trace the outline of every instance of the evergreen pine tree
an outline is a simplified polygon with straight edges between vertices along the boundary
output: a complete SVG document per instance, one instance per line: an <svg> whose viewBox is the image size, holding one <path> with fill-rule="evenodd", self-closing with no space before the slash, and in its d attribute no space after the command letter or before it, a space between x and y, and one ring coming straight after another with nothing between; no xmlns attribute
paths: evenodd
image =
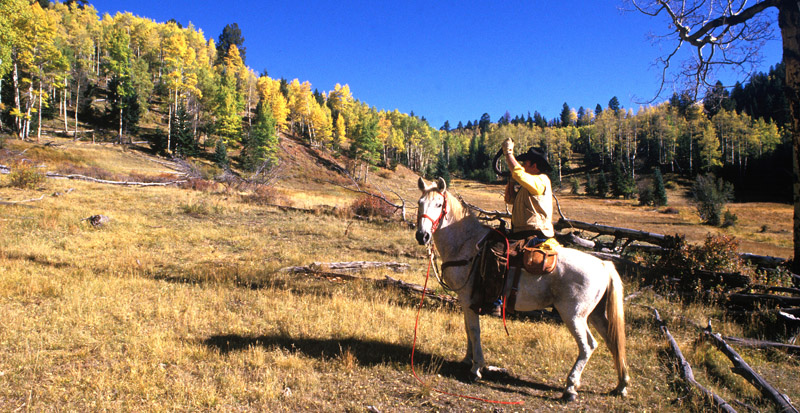
<svg viewBox="0 0 800 413"><path fill-rule="evenodd" d="M439 153L435 168L433 175L437 178L440 177L444 179L448 186L450 186L451 178L450 172L448 167L448 163L446 159L445 153L443 151Z"/></svg>
<svg viewBox="0 0 800 413"><path fill-rule="evenodd" d="M244 168L250 171L256 171L265 161L271 165L277 164L277 150L278 140L276 132L276 123L269 105L264 105L263 102L259 102L256 108L256 113L255 120L249 138L246 139L243 150L243 158Z"/></svg>
<svg viewBox="0 0 800 413"><path fill-rule="evenodd" d="M613 110L618 116L621 110L621 106L619 100L616 96L615 96L610 99L610 100L608 104L608 108L612 110Z"/></svg>
<svg viewBox="0 0 800 413"><path fill-rule="evenodd" d="M609 191L609 186L604 172L600 172L597 178L597 182L595 188L595 195L601 198L605 198Z"/></svg>
<svg viewBox="0 0 800 413"><path fill-rule="evenodd" d="M658 168L656 168L653 177L653 201L656 206L666 206L668 202L667 196L664 183L662 174Z"/></svg>
<svg viewBox="0 0 800 413"><path fill-rule="evenodd" d="M196 156L198 152L198 147L193 135L191 127L188 120L189 118L183 103L181 103L176 111L174 120L171 124L172 129L171 134L173 137L172 142L175 148L170 148L180 155L185 156Z"/></svg>
<svg viewBox="0 0 800 413"><path fill-rule="evenodd" d="M619 163L614 163L612 170L612 179L611 188L613 196L617 197L621 196L626 199L630 199L636 191L635 183L630 175L623 170Z"/></svg>
<svg viewBox="0 0 800 413"><path fill-rule="evenodd" d="M224 140L220 138L217 140L215 149L214 160L217 165L224 169L227 169L230 163L227 151L227 146Z"/></svg>
<svg viewBox="0 0 800 413"><path fill-rule="evenodd" d="M585 191L586 195L591 196L597 195L596 194L596 187L594 178L592 174L588 173L586 175Z"/></svg>
<svg viewBox="0 0 800 413"><path fill-rule="evenodd" d="M570 122L571 110L569 106L566 102L564 102L560 116L561 126L565 127L570 125Z"/></svg>

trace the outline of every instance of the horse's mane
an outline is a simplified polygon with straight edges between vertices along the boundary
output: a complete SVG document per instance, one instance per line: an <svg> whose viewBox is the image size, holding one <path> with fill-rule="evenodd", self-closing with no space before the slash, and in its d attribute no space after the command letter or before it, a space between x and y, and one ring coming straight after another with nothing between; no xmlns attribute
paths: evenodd
<svg viewBox="0 0 800 413"><path fill-rule="evenodd" d="M452 194L448 191L444 192L448 198L447 201L450 212L457 222L458 221L464 218L472 216L471 212L465 207L461 200Z"/></svg>

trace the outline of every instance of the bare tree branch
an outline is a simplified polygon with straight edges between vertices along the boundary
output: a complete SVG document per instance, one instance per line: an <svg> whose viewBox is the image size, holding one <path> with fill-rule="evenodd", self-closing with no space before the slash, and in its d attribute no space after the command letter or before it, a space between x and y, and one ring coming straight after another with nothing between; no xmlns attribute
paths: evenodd
<svg viewBox="0 0 800 413"><path fill-rule="evenodd" d="M711 87L715 70L724 67L733 67L748 75L754 70L760 59L760 50L766 41L774 38L774 28L769 18L764 13L767 9L780 7L780 0L764 0L748 5L746 0L629 0L635 10L648 16L654 17L665 15L672 31L661 39L670 39L676 41L676 46L667 57L657 59L662 68L662 79L655 97L647 103L651 103L663 93L671 63L683 45L687 44L695 49L679 68L673 81L683 79L689 82L681 87L696 99L704 87Z"/></svg>

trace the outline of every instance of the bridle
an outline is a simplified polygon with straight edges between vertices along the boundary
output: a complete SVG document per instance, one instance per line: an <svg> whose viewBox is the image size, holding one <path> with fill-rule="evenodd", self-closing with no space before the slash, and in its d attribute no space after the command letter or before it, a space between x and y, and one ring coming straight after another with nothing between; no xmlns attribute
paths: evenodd
<svg viewBox="0 0 800 413"><path fill-rule="evenodd" d="M438 272L434 262L436 254L434 245L432 241L428 246L428 256L429 262L434 271L435 276L440 285L446 289L453 291L457 291L466 286L469 281L469 277L465 280L464 284L457 288L454 288L446 283L441 275L447 267L456 267L470 265L472 259L466 259L450 261L447 261L441 264L441 268ZM447 195L445 191L444 193L436 193L444 198L440 214L436 219L432 218L430 215L423 213L418 220L426 219L430 221L432 225L431 232L431 237L437 229L438 229L448 212L448 206Z"/></svg>
<svg viewBox="0 0 800 413"><path fill-rule="evenodd" d="M423 219L427 219L431 222L432 226L431 231L431 236L436 231L446 215L447 215L447 209L448 205L447 201L447 197L445 193L436 193L441 196L442 196L443 200L443 204L442 205L440 214L435 220L427 214L423 213L420 218L420 222Z"/></svg>

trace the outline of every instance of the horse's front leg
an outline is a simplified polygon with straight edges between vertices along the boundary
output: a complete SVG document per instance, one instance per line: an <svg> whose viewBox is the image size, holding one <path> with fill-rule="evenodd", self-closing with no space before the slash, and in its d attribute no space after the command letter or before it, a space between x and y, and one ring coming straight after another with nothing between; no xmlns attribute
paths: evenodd
<svg viewBox="0 0 800 413"><path fill-rule="evenodd" d="M481 370L485 364L480 338L480 322L478 314L468 306L464 306L464 311L465 327L467 335L467 353L464 362L471 362L471 367L470 372L473 379L481 379Z"/></svg>

